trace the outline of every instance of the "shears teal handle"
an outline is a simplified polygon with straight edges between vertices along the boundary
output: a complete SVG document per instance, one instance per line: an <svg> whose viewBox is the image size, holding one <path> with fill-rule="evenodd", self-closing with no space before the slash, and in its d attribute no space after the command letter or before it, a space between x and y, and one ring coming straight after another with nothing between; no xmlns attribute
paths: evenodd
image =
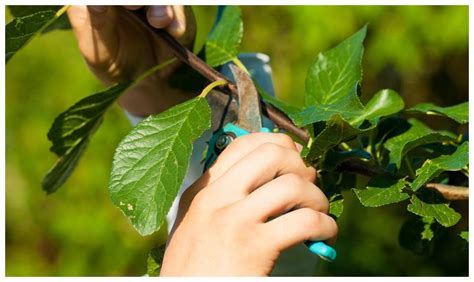
<svg viewBox="0 0 474 282"><path fill-rule="evenodd" d="M236 125L232 123L227 123L224 127L215 132L211 138L205 160L204 171L208 169L214 162L217 158L220 153L236 138L244 135L249 134L249 132ZM317 255L323 259L330 262L335 261L337 254L336 250L328 245L321 241L306 241L305 244L311 252ZM269 132L271 131L267 128L262 127L261 132Z"/></svg>

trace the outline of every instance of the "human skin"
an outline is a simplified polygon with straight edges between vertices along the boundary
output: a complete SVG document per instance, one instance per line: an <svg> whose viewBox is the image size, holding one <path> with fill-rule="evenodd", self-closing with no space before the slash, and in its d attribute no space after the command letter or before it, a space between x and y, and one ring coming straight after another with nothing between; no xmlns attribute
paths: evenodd
<svg viewBox="0 0 474 282"><path fill-rule="evenodd" d="M279 255L283 250L307 240L325 240L332 245L337 233L337 224L328 214L329 201L315 184L316 172L314 168L306 166L300 156L298 147L287 135L270 133L253 133L236 139L221 154L212 167L203 174L181 197L177 217L168 241L161 272L162 276L269 275ZM158 38L140 26L121 7L95 6L73 6L67 11L81 53L92 72L107 85L136 77L151 67L172 57L171 53ZM119 102L122 107L132 114L143 116L158 113L193 96L187 93L171 88L166 81L179 64L175 63L143 81L121 97ZM163 28L188 47L192 44L195 32L194 19L190 10L180 6L151 6L147 12L149 23L156 28ZM130 11L142 6L129 6Z"/></svg>
<svg viewBox="0 0 474 282"><path fill-rule="evenodd" d="M91 71L107 86L121 81L135 78L157 64L162 63L172 58L173 54L159 38L147 29L135 18L130 16L124 7L112 6L71 6L67 12L72 28L77 40L79 49ZM139 116L145 116L162 112L172 106L191 98L195 93L185 92L170 86L167 81L169 77L180 64L176 62L145 79L119 98L119 104L130 113ZM178 6L149 6L147 10L147 17L151 26L165 29L181 43L191 49L195 35L195 20L190 7ZM125 6L129 10L134 10L142 6Z"/></svg>
<svg viewBox="0 0 474 282"><path fill-rule="evenodd" d="M314 168L305 165L294 142L286 134L264 133L253 133L236 139L221 154L213 166L196 181L181 197L177 219L171 233L165 254L161 272L162 276L262 276L270 274L278 257L282 251L307 240L326 241L333 245L338 229L335 220L328 215L329 203L322 191L315 184L316 172Z"/></svg>

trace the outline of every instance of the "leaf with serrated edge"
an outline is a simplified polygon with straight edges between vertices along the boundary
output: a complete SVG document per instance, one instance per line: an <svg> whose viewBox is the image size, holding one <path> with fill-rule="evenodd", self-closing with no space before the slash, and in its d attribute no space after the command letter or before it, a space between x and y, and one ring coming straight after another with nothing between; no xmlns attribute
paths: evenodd
<svg viewBox="0 0 474 282"><path fill-rule="evenodd" d="M421 234L421 239L425 239L429 241L431 241L434 237L434 233L431 227L434 221L434 218L430 217L422 217L422 220L424 224L424 228Z"/></svg>
<svg viewBox="0 0 474 282"><path fill-rule="evenodd" d="M399 135L393 137L387 140L384 144L385 148L391 152L389 153L390 163L395 164L399 168L403 157L406 153L418 146L426 144L447 141L453 141L453 138L449 135L439 132L434 131L420 121L415 119L409 119L408 121L412 126L405 132Z"/></svg>
<svg viewBox="0 0 474 282"><path fill-rule="evenodd" d="M446 227L450 227L456 224L460 219L461 215L449 207L447 203L440 202L438 203L428 203L421 200L415 194L411 198L411 203L407 206L407 210L417 215L425 217L432 217L436 219L442 226Z"/></svg>
<svg viewBox="0 0 474 282"><path fill-rule="evenodd" d="M440 174L444 171L456 171L460 170L466 166L469 162L469 156L468 152L469 148L469 142L464 142L453 154L449 155L443 155L437 158L433 159L429 159L424 162L421 168L417 169L416 174L416 178L413 182L411 186L414 191L418 190L422 186Z"/></svg>
<svg viewBox="0 0 474 282"><path fill-rule="evenodd" d="M403 179L399 179L398 181L390 181L386 179L380 177L371 180L368 184L367 189L353 189L354 192L359 200L364 206L369 207L377 207L389 204L400 202L410 198L410 196L401 190L406 186L407 182Z"/></svg>
<svg viewBox="0 0 474 282"><path fill-rule="evenodd" d="M205 57L208 64L213 67L219 66L237 57L239 47L243 33L243 23L241 17L241 12L239 6L226 6L223 11L220 19L208 36L205 47Z"/></svg>
<svg viewBox="0 0 474 282"><path fill-rule="evenodd" d="M48 133L48 138L53 144L50 150L60 157L60 158L46 175L43 180L42 187L49 194L56 191L65 182L72 172L86 148L91 135L99 126L103 118L105 111L111 106L124 90L128 88L133 82L130 81L117 84L105 90L93 95L86 97L75 104L56 118Z"/></svg>
<svg viewBox="0 0 474 282"><path fill-rule="evenodd" d="M469 231L462 231L459 235L462 239L466 240L467 243L469 239Z"/></svg>
<svg viewBox="0 0 474 282"><path fill-rule="evenodd" d="M347 104L351 104L357 107L357 105L361 106L357 96L356 87L362 78L361 62L363 53L363 43L366 33L367 28L366 26L330 50L319 54L315 62L311 64L306 77L305 86L305 102L306 106L321 105L331 105L339 101L344 100Z"/></svg>
<svg viewBox="0 0 474 282"><path fill-rule="evenodd" d="M467 123L469 118L468 119L469 111L468 106L469 102L465 102L460 104L448 107L443 107L437 106L431 103L422 103L415 106L407 110L411 112L421 112L427 114L433 114L442 115L450 118L461 124Z"/></svg>
<svg viewBox="0 0 474 282"><path fill-rule="evenodd" d="M210 128L211 112L206 100L199 96L157 115L151 116L138 124L121 142L117 148L114 156L109 185L109 191L112 202L123 211L141 235L148 235L159 229L181 186L187 170L192 150L192 143L206 130Z"/></svg>
<svg viewBox="0 0 474 282"><path fill-rule="evenodd" d="M329 213L334 216L336 217L340 217L342 215L344 206L343 205L344 199L340 199L330 202L330 208Z"/></svg>
<svg viewBox="0 0 474 282"><path fill-rule="evenodd" d="M5 30L6 35L5 40L5 57L7 62L23 47L36 35L42 32L63 14L66 8L55 11L52 7L45 6L45 10L40 11L21 17L14 18L11 22L6 25Z"/></svg>

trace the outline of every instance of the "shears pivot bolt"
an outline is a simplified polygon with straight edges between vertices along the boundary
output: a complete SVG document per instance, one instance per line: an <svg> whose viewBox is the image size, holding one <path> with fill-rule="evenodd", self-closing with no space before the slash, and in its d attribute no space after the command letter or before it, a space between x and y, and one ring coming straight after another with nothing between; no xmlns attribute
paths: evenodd
<svg viewBox="0 0 474 282"><path fill-rule="evenodd" d="M232 136L225 134L219 137L216 142L216 146L219 150L223 150L224 149L232 142L234 138Z"/></svg>

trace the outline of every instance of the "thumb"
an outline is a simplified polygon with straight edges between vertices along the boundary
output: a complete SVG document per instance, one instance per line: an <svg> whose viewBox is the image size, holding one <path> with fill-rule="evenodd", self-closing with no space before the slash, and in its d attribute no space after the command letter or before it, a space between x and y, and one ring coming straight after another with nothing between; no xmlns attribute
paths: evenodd
<svg viewBox="0 0 474 282"><path fill-rule="evenodd" d="M110 62L110 58L113 57L118 47L118 40L117 33L115 29L115 20L117 16L117 12L115 7L105 6L72 6L67 12L72 28L78 42L79 49L89 65L93 68L107 67Z"/></svg>

